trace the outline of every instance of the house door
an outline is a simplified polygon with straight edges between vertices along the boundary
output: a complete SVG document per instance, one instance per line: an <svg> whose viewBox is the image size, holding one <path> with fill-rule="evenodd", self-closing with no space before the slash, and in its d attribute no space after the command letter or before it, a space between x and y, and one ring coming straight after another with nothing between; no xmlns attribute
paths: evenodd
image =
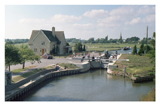
<svg viewBox="0 0 160 106"><path fill-rule="evenodd" d="M43 48L42 50L42 55L43 55L45 51L44 50Z"/></svg>

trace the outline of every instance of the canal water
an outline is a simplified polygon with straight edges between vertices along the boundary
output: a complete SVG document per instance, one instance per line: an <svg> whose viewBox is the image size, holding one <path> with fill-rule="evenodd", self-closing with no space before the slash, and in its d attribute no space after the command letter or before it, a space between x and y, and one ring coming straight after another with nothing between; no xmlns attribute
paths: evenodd
<svg viewBox="0 0 160 106"><path fill-rule="evenodd" d="M154 82L137 83L133 83L130 79L117 76L108 75L105 69L99 70L101 69L96 69L98 70L91 70L85 73L78 74L65 76L59 77L53 79L47 83L44 84L44 86L40 87L27 97L23 100L26 101L139 101L142 96L142 95L146 94L152 90L155 86Z"/></svg>
<svg viewBox="0 0 160 106"><path fill-rule="evenodd" d="M131 54L133 50L133 48L132 48L129 50L123 50L123 48L120 49L122 50L117 50L118 53L123 54ZM115 51L109 51L109 53L110 53L113 54L111 53L115 54L117 52ZM137 53L138 53L139 49L137 49Z"/></svg>

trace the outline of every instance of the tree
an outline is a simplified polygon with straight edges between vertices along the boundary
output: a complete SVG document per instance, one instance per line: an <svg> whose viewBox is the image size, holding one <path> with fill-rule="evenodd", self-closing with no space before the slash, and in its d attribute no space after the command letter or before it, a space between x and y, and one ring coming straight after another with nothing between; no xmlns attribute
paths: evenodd
<svg viewBox="0 0 160 106"><path fill-rule="evenodd" d="M137 48L135 44L133 51L132 52L133 55L137 54Z"/></svg>
<svg viewBox="0 0 160 106"><path fill-rule="evenodd" d="M66 42L66 46L70 46L68 42Z"/></svg>
<svg viewBox="0 0 160 106"><path fill-rule="evenodd" d="M5 44L5 65L9 67L9 72L10 70L10 65L11 65L15 64L13 65L17 64L21 62L21 58L19 53L18 50L19 52L18 48L13 45L7 44Z"/></svg>
<svg viewBox="0 0 160 106"><path fill-rule="evenodd" d="M79 43L75 44L74 49L75 52L78 52L83 51L81 42L77 42Z"/></svg>
<svg viewBox="0 0 160 106"><path fill-rule="evenodd" d="M94 38L93 37L88 39L88 43L94 43Z"/></svg>
<svg viewBox="0 0 160 106"><path fill-rule="evenodd" d="M138 55L140 55L144 54L144 44L142 43L140 47L140 49L138 53Z"/></svg>
<svg viewBox="0 0 160 106"><path fill-rule="evenodd" d="M153 48L150 52L149 50L150 58L153 60L150 62L154 64L153 69L155 72L155 37L156 35L154 31L153 36L154 39L151 40L151 44L153 47Z"/></svg>
<svg viewBox="0 0 160 106"><path fill-rule="evenodd" d="M155 31L153 34L153 38L150 42L150 43L155 51Z"/></svg>
<svg viewBox="0 0 160 106"><path fill-rule="evenodd" d="M83 47L83 51L87 50L85 48L85 44Z"/></svg>
<svg viewBox="0 0 160 106"><path fill-rule="evenodd" d="M6 44L13 44L13 42L11 41L7 41Z"/></svg>
<svg viewBox="0 0 160 106"><path fill-rule="evenodd" d="M105 38L106 41L108 41L108 34Z"/></svg>
<svg viewBox="0 0 160 106"><path fill-rule="evenodd" d="M32 63L36 61L39 63L40 61L40 57L34 53L34 51L32 49L28 48L28 45L21 45L19 49L19 52L21 56L21 63L23 64L22 69L24 69L25 65L25 61L27 60L31 60Z"/></svg>
<svg viewBox="0 0 160 106"><path fill-rule="evenodd" d="M139 41L141 39L137 37L130 37L132 38L128 38L124 41L127 43L133 43L134 41L134 43Z"/></svg>

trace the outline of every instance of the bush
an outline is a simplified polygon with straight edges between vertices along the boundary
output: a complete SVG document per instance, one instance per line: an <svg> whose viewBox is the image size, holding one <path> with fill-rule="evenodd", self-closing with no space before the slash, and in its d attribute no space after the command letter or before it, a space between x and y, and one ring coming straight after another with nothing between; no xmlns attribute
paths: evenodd
<svg viewBox="0 0 160 106"><path fill-rule="evenodd" d="M70 50L69 53L72 53L72 50Z"/></svg>

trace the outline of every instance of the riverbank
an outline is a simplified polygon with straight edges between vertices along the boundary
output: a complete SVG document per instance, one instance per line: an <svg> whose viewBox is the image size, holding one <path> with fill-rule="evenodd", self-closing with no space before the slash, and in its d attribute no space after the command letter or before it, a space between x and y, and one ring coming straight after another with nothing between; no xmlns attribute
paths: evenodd
<svg viewBox="0 0 160 106"><path fill-rule="evenodd" d="M155 101L155 88L153 88L152 91L151 91L147 94L142 96L141 102L142 101Z"/></svg>
<svg viewBox="0 0 160 106"><path fill-rule="evenodd" d="M17 98L19 98L23 95L29 92L33 89L38 85L47 80L58 76L62 76L66 75L77 74L79 73L88 71L90 67L89 63L85 64L81 64L82 68L80 68L73 64L67 63L61 63L60 66L60 70L56 71L54 63L53 65L50 65L48 66L42 70L40 69L31 71L16 77L14 77L14 81L16 78L16 83L15 83L11 85L5 86L5 100L8 101L13 100L17 100ZM86 70L86 66L88 67Z"/></svg>
<svg viewBox="0 0 160 106"><path fill-rule="evenodd" d="M146 78L151 77L153 78L155 73L152 69L153 68L153 64L151 64L151 59L149 57L145 56L130 55L128 54L121 54L123 55L119 58L122 59L129 59L129 61L117 61L113 64L118 66L118 68L113 68L112 70L112 74L116 75L120 75L123 76L124 74L124 69L126 66L126 70L125 77L128 77L132 79L133 80L139 80L137 79L148 77Z"/></svg>

